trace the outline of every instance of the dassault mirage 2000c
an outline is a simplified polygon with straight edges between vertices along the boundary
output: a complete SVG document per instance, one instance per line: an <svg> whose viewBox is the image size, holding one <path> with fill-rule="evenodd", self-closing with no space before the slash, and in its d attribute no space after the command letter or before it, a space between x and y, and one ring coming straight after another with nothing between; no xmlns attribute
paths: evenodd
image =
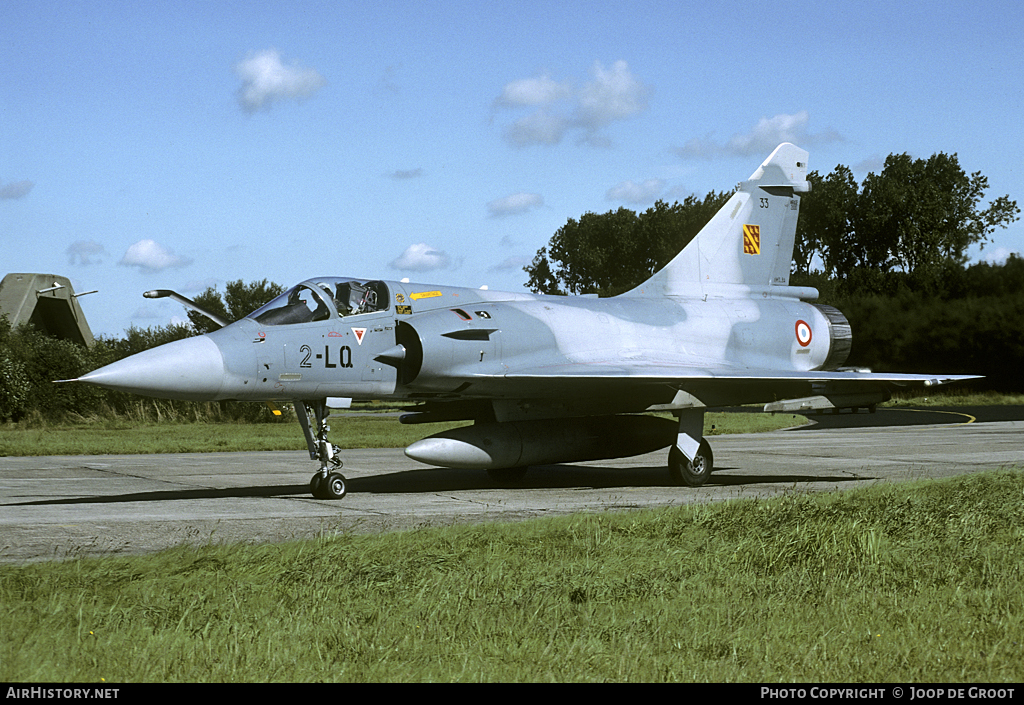
<svg viewBox="0 0 1024 705"><path fill-rule="evenodd" d="M702 486L713 471L713 453L702 432L706 408L763 402L766 412L873 407L897 387L934 385L969 378L962 376L883 374L841 369L851 348L851 325L837 308L815 303L817 290L788 285L801 193L808 192L806 151L787 143L780 145L668 265L631 291L609 298L549 296L343 277L316 277L300 283L246 317L207 334L162 345L85 374L80 381L150 396L189 400L239 400L294 403L312 460L321 462L309 485L317 498L341 498L346 490L337 447L328 440L330 408L354 399L405 400L414 404L403 423L467 420L474 424L435 434L406 448L407 456L434 466L485 469L498 479L514 479L534 465L623 457L668 447L668 474L678 484ZM641 413L671 410L676 420ZM189 303L173 292L157 291L146 296L170 295Z"/></svg>

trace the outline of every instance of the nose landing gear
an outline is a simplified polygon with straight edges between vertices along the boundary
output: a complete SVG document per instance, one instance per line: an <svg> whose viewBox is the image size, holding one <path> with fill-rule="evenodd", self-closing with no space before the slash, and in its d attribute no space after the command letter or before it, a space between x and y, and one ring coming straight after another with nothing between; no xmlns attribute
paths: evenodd
<svg viewBox="0 0 1024 705"><path fill-rule="evenodd" d="M344 465L337 455L339 448L331 443L326 437L330 430L327 420L330 413L325 400L295 402L295 410L306 439L311 459L320 461L320 468L310 479L310 491L316 499L342 499L347 491L345 477L338 471ZM316 422L316 434L312 432L310 421Z"/></svg>

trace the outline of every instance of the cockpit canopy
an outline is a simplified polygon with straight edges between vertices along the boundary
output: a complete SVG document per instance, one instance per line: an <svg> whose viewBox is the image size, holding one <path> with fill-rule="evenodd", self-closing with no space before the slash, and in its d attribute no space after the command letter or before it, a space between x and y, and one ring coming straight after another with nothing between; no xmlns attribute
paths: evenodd
<svg viewBox="0 0 1024 705"><path fill-rule="evenodd" d="M383 281L370 281L362 282L352 279L336 277L322 277L307 280L293 287L246 317L266 326L305 323L387 310L389 304L389 290Z"/></svg>

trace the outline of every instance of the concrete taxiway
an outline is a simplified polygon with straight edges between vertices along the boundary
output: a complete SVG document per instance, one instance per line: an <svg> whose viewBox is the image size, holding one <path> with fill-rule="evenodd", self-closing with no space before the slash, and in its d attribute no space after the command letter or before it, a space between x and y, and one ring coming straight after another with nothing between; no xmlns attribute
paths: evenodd
<svg viewBox="0 0 1024 705"><path fill-rule="evenodd" d="M309 493L308 482L315 466L303 452L281 452L0 458L0 562L13 563L84 556L148 552L183 543L232 542L258 543L307 538L338 532L373 532L466 522L509 521L586 511L601 512L803 492L843 490L877 483L944 477L1007 467L1024 468L1024 421L977 422L969 413L937 415L945 424L855 428L824 428L825 422L806 430L711 437L716 469L708 485L699 489L669 486L664 451L633 458L532 468L521 482L502 488L481 471L432 469L405 458L401 449L343 450L349 495L339 501L315 500Z"/></svg>

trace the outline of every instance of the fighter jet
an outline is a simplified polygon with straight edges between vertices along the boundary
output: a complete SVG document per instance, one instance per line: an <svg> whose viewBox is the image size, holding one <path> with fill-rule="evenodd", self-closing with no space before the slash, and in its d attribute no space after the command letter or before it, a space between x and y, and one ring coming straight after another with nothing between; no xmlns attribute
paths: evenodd
<svg viewBox="0 0 1024 705"><path fill-rule="evenodd" d="M674 483L699 488L713 472L713 452L702 431L707 408L757 403L769 412L872 407L897 388L930 386L971 378L966 376L889 374L843 369L852 341L851 324L837 308L816 303L816 289L788 285L801 194L808 192L806 151L784 142L754 172L703 229L668 265L631 291L610 298L550 296L336 276L314 277L298 284L254 312L211 333L162 345L85 374L80 381L147 396L198 401L235 400L294 404L311 459L321 464L309 483L315 498L339 499L347 492L338 448L328 438L330 409L355 400L402 400L410 403L404 424L464 420L473 424L431 435L405 449L409 457L435 466L482 469L505 481L521 477L529 466L631 456L668 447L668 472ZM192 303L172 292L146 293Z"/></svg>

